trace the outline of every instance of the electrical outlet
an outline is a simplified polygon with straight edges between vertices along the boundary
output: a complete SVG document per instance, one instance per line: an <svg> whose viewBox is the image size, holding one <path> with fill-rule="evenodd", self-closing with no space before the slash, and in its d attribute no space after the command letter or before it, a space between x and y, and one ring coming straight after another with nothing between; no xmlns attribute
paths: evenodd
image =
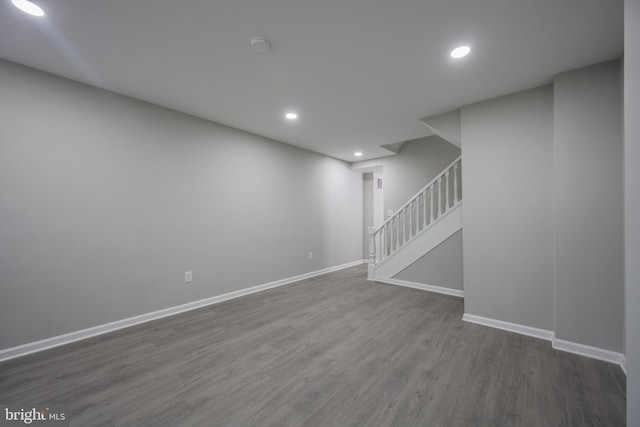
<svg viewBox="0 0 640 427"><path fill-rule="evenodd" d="M185 283L191 283L193 279L192 278L192 271L188 271L186 272L185 273Z"/></svg>
<svg viewBox="0 0 640 427"><path fill-rule="evenodd" d="M313 259L313 253L311 252L308 253L308 258L309 260Z"/></svg>

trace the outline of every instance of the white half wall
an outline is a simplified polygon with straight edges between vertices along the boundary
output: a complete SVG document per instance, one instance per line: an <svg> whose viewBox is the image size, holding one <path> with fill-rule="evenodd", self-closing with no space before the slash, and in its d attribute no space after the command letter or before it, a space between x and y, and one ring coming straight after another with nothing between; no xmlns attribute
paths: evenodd
<svg viewBox="0 0 640 427"><path fill-rule="evenodd" d="M362 259L362 176L352 171L347 163L153 105L97 89L5 61L0 61L0 201L0 350L149 313ZM193 283L184 284L184 272L193 271Z"/></svg>

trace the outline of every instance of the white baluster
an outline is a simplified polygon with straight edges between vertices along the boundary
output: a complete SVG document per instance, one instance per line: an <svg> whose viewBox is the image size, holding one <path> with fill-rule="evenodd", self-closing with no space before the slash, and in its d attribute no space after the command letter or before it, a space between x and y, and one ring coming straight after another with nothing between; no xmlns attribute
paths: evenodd
<svg viewBox="0 0 640 427"><path fill-rule="evenodd" d="M386 242L388 246L385 247L385 251L386 251L388 250L389 251L384 253L387 255L390 255L391 251L392 242L390 232L391 234L391 230L390 226L391 224L390 222L385 226L386 228L386 233L385 231L386 238Z"/></svg>
<svg viewBox="0 0 640 427"><path fill-rule="evenodd" d="M396 242L396 252L400 246L400 213L394 217L395 222Z"/></svg>
<svg viewBox="0 0 640 427"><path fill-rule="evenodd" d="M390 221L388 224L387 222L387 230L388 250L388 255L390 255L392 251L393 244L392 225Z"/></svg>
<svg viewBox="0 0 640 427"><path fill-rule="evenodd" d="M391 239L391 222L388 222L386 226L386 237L388 248L388 252L385 253L388 255L391 253L392 242Z"/></svg>
<svg viewBox="0 0 640 427"><path fill-rule="evenodd" d="M427 225L427 199L428 187L423 193L423 229L425 229Z"/></svg>
<svg viewBox="0 0 640 427"><path fill-rule="evenodd" d="M408 209L409 209L409 238L410 240L413 236L413 202L414 201L410 202Z"/></svg>
<svg viewBox="0 0 640 427"><path fill-rule="evenodd" d="M453 189L454 195L454 204L458 202L457 180L457 175L458 175L457 171L458 167L458 163L456 162L454 165L454 191Z"/></svg>
<svg viewBox="0 0 640 427"><path fill-rule="evenodd" d="M404 213L403 220L403 245L408 241L408 237L407 234L408 230L407 225L407 217L409 213L408 208L408 207L404 209L403 208Z"/></svg>
<svg viewBox="0 0 640 427"><path fill-rule="evenodd" d="M397 218L397 227L396 227L398 234L398 240L396 248L397 251L399 249L403 241L403 231L401 225L401 220L403 212L399 211L396 220Z"/></svg>
<svg viewBox="0 0 640 427"><path fill-rule="evenodd" d="M445 212L448 210L449 206L449 170L447 170L445 176Z"/></svg>
<svg viewBox="0 0 640 427"><path fill-rule="evenodd" d="M442 194L442 181L441 177L442 176L438 177L438 205L437 203L438 211L438 216L439 218L442 212L441 208Z"/></svg>
<svg viewBox="0 0 640 427"><path fill-rule="evenodd" d="M402 244L404 245L407 241L408 240L407 235L407 226L408 218L407 220L408 214L408 208L404 208L406 209L403 209L403 235Z"/></svg>
<svg viewBox="0 0 640 427"><path fill-rule="evenodd" d="M381 257L383 260L386 259L386 252L387 232L387 228L386 226L382 228L382 240L381 253Z"/></svg>
<svg viewBox="0 0 640 427"><path fill-rule="evenodd" d="M433 223L434 219L434 193L433 195L434 190L434 186L432 185L430 188L430 224Z"/></svg>

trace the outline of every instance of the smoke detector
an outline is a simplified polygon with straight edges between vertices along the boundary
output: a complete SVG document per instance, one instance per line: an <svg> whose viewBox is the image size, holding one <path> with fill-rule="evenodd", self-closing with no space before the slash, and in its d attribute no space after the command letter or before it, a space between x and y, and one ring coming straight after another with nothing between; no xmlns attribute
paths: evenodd
<svg viewBox="0 0 640 427"><path fill-rule="evenodd" d="M269 51L270 49L270 45L268 41L264 38L262 37L253 37L251 40L251 46L253 50L259 53L265 53Z"/></svg>

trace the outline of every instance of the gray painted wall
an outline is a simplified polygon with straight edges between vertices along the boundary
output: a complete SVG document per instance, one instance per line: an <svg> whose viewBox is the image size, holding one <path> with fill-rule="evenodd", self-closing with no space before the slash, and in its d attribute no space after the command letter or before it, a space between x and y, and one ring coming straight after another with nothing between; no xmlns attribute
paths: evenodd
<svg viewBox="0 0 640 427"><path fill-rule="evenodd" d="M625 331L626 335L625 348L627 359L627 422L629 426L640 426L640 257L640 119L640 59L640 0L625 0L625 43L624 76L625 176L625 283L626 314Z"/></svg>
<svg viewBox="0 0 640 427"><path fill-rule="evenodd" d="M424 284L449 288L460 290L464 290L463 281L463 261L462 257L463 237L463 231L459 230L427 254L393 277L395 279Z"/></svg>
<svg viewBox="0 0 640 427"><path fill-rule="evenodd" d="M362 176L350 170L349 164L283 144L0 60L0 294L0 348L5 348L328 267L362 259ZM193 284L184 284L184 271L193 271ZM310 250L315 258L306 259Z"/></svg>
<svg viewBox="0 0 640 427"><path fill-rule="evenodd" d="M354 170L362 169L377 166L382 166L384 193L384 200L385 220L387 210L397 210L460 155L460 149L437 136L431 136L409 141L404 144L397 155L368 161L356 162L351 165Z"/></svg>
<svg viewBox="0 0 640 427"><path fill-rule="evenodd" d="M466 313L548 330L553 329L553 304L552 247L553 243L552 210L553 98L551 85L534 89L467 106L461 109L464 205L464 280Z"/></svg>
<svg viewBox="0 0 640 427"><path fill-rule="evenodd" d="M623 173L622 104L620 86L620 61L612 61L557 75L554 80L554 164L555 326L556 338L619 352L623 350L624 292Z"/></svg>

